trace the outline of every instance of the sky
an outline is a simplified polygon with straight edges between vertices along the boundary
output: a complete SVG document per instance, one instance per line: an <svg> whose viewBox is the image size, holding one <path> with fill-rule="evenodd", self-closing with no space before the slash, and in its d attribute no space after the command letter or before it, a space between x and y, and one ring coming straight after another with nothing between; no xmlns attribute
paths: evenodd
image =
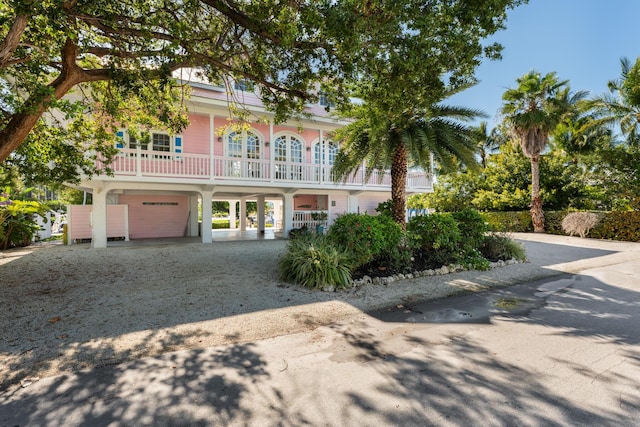
<svg viewBox="0 0 640 427"><path fill-rule="evenodd" d="M497 124L496 115L502 104L501 98L506 89L517 87L516 80L533 69L541 73L556 72L559 80L568 80L572 91L586 90L593 96L608 93L607 82L620 76L620 58L627 57L633 63L640 54L640 0L530 0L529 3L509 11L505 30L501 31L488 40L503 44L502 61L486 61L476 70L476 78L480 80L479 84L446 100L445 104L482 110L490 116L486 120L490 129Z"/></svg>

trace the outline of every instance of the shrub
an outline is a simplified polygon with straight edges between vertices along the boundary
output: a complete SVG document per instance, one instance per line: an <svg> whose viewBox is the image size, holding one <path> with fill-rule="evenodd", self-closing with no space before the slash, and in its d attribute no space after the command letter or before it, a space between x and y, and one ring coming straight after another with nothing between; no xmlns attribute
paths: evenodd
<svg viewBox="0 0 640 427"><path fill-rule="evenodd" d="M285 254L279 263L280 276L283 280L296 283L306 287L315 288L321 288L327 286L333 286L337 288L347 287L352 283L351 274L351 257L329 242L326 236L308 233L298 235L295 239L289 240Z"/></svg>
<svg viewBox="0 0 640 427"><path fill-rule="evenodd" d="M28 246L40 228L34 217L35 213L45 218L47 208L45 204L34 201L14 200L10 201L7 197L0 197L0 201L9 202L9 204L0 207L0 249L6 249L16 247Z"/></svg>
<svg viewBox="0 0 640 427"><path fill-rule="evenodd" d="M329 241L347 253L351 255L355 267L369 263L379 256L389 244L384 232L392 229L389 225L390 219L384 216L380 216L376 217L363 214L348 213L340 216L336 219L330 228L328 234Z"/></svg>
<svg viewBox="0 0 640 427"><path fill-rule="evenodd" d="M457 223L451 214L433 214L429 215L417 216L411 219L407 225L407 229L409 233L413 233L419 244L422 250L422 256L427 264L440 265L448 264L457 261L459 257L459 249L462 241L462 237Z"/></svg>
<svg viewBox="0 0 640 427"><path fill-rule="evenodd" d="M456 221L461 234L461 249L466 253L476 248L480 247L489 228L483 217L475 210L467 208L451 214Z"/></svg>
<svg viewBox="0 0 640 427"><path fill-rule="evenodd" d="M597 214L590 212L571 212L562 220L562 227L563 231L571 236L575 234L579 235L583 239L592 228L596 226L599 221L599 218Z"/></svg>
<svg viewBox="0 0 640 427"><path fill-rule="evenodd" d="M590 232L590 237L597 238L619 240L636 242L640 241L640 211L630 211L626 212L607 212L602 219Z"/></svg>
<svg viewBox="0 0 640 427"><path fill-rule="evenodd" d="M562 227L562 222L569 212L567 211L544 211L545 219L545 232L549 234L563 235L565 234Z"/></svg>
<svg viewBox="0 0 640 427"><path fill-rule="evenodd" d="M505 261L514 258L521 261L526 260L526 254L523 246L506 235L499 233L493 233L486 236L480 250L483 257L491 261L496 261L501 260Z"/></svg>
<svg viewBox="0 0 640 427"><path fill-rule="evenodd" d="M487 212L483 214L488 223L490 230L498 232L532 232L533 228L530 211L516 211L514 212Z"/></svg>

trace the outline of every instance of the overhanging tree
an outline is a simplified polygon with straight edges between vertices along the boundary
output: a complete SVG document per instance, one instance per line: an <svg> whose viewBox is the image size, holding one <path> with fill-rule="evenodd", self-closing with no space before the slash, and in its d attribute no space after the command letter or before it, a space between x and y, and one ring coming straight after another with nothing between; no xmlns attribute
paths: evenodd
<svg viewBox="0 0 640 427"><path fill-rule="evenodd" d="M338 105L348 97L343 83L359 78L359 95L368 100L383 97L387 113L405 115L407 105L430 105L442 95L445 86L439 78L446 74L454 85L463 81L471 74L483 55L498 56L498 46L485 46L479 41L502 27L506 8L520 4L525 0L446 1L441 0L429 2L410 0L394 2L350 0L340 1L296 1L264 0L259 2L223 0L16 0L0 3L0 87L3 97L0 127L0 161L4 161L24 143L43 144L44 140L71 145L78 160L84 155L83 144L93 142L97 150L108 156L114 125L140 116L122 113L133 95L142 101L138 111L149 112L166 126L177 130L185 125L183 110L167 107L177 102L172 72L185 67L197 68L203 79L213 82L225 82L228 77L256 82L262 100L276 114L276 121L282 120L293 111L302 111L306 101L313 99L319 83ZM77 98L71 101L62 98L75 87ZM76 119L80 120L75 132L68 132L68 124ZM390 77L396 80L393 87L387 86ZM48 113L52 111L61 111L61 116Z"/></svg>

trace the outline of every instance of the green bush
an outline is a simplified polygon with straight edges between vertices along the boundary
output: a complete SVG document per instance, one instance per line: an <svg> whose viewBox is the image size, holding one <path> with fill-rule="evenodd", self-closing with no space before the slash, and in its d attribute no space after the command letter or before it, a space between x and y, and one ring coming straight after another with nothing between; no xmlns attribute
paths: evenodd
<svg viewBox="0 0 640 427"><path fill-rule="evenodd" d="M545 232L549 234L565 235L562 226L562 222L569 212L567 211L544 211L545 219Z"/></svg>
<svg viewBox="0 0 640 427"><path fill-rule="evenodd" d="M475 210L468 208L452 213L452 215L456 221L461 234L461 249L465 253L479 247L482 243L486 234L489 230L488 224L486 223L484 218Z"/></svg>
<svg viewBox="0 0 640 427"><path fill-rule="evenodd" d="M533 230L531 215L529 211L512 211L510 212L487 212L483 213L491 231L500 232L532 232Z"/></svg>
<svg viewBox="0 0 640 427"><path fill-rule="evenodd" d="M47 207L46 205L36 201L16 200L10 200L5 196L0 196L0 201L10 203L0 207L0 250L15 247L19 247L28 246L40 228L34 217L35 213L45 218Z"/></svg>
<svg viewBox="0 0 640 427"><path fill-rule="evenodd" d="M506 261L514 258L521 261L526 260L526 254L523 246L506 235L499 233L493 233L486 236L482 245L480 248L480 252L484 258L494 262L500 260Z"/></svg>
<svg viewBox="0 0 640 427"><path fill-rule="evenodd" d="M354 268L369 263L379 256L389 244L385 235L385 231L390 231L389 225L390 219L384 216L371 216L364 214L347 213L338 217L331 226L328 233L328 237L331 243L338 247L350 255L353 259Z"/></svg>
<svg viewBox="0 0 640 427"><path fill-rule="evenodd" d="M282 280L297 283L303 286L313 288L322 288L326 286L333 286L337 288L343 288L348 286L352 283L351 272L351 257L347 254L329 242L326 236L309 233L303 233L288 242L285 254L279 263L280 276Z"/></svg>
<svg viewBox="0 0 640 427"><path fill-rule="evenodd" d="M430 215L417 216L411 219L407 225L407 231L414 234L422 250L422 255L427 263L431 264L440 265L449 264L458 260L460 253L460 248L462 241L462 237L456 221L451 214L432 214Z"/></svg>
<svg viewBox="0 0 640 427"><path fill-rule="evenodd" d="M589 236L595 238L617 240L636 242L640 242L640 211L628 211L626 212L610 212L606 213L599 223L590 231Z"/></svg>
<svg viewBox="0 0 640 427"><path fill-rule="evenodd" d="M212 229L229 229L230 227L230 220L226 219L213 219L212 222Z"/></svg>

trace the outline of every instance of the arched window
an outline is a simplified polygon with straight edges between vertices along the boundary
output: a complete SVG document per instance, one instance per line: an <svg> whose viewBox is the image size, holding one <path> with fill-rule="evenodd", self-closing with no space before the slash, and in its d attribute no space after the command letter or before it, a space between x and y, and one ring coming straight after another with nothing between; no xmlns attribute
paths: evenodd
<svg viewBox="0 0 640 427"><path fill-rule="evenodd" d="M255 159L259 159L261 158L260 154L261 140L259 136L250 131L240 133L236 132L229 133L227 136L227 157L231 157Z"/></svg>
<svg viewBox="0 0 640 427"><path fill-rule="evenodd" d="M304 142L297 136L292 134L284 134L275 138L274 142L275 156L274 160L277 162L283 162L286 164L276 165L276 178L282 179L301 180L302 168L303 167L289 164L287 163L303 163Z"/></svg>
<svg viewBox="0 0 640 427"><path fill-rule="evenodd" d="M319 142L315 142L314 147L314 164L323 164L334 165L335 161L338 150L338 146L332 141L325 141L324 148ZM322 152L322 157L321 154L321 150Z"/></svg>
<svg viewBox="0 0 640 427"><path fill-rule="evenodd" d="M227 168L229 176L258 178L263 176L261 163L254 160L261 159L261 147L262 143L261 139L256 133L250 131L232 132L227 135L226 142L226 157L248 160L229 161Z"/></svg>

